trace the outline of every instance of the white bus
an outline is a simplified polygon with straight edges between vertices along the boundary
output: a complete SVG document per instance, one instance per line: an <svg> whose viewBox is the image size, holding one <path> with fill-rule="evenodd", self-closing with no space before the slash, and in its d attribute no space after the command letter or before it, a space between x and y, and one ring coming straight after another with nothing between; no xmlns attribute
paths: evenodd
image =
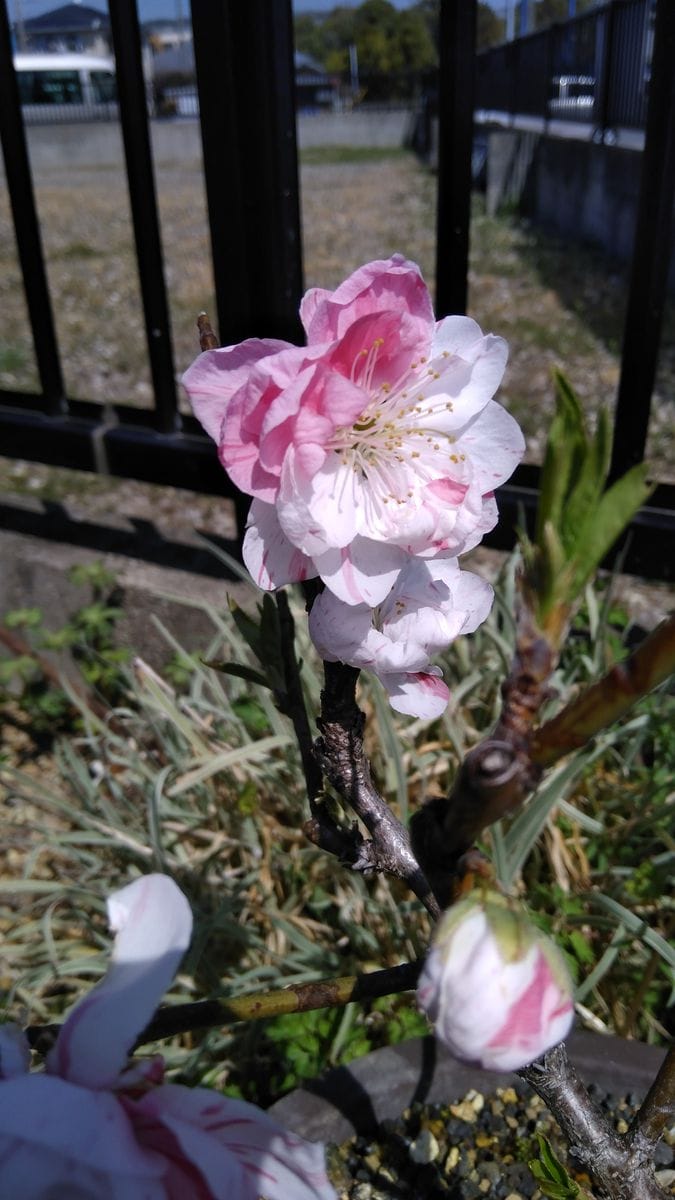
<svg viewBox="0 0 675 1200"><path fill-rule="evenodd" d="M117 116L115 64L112 58L73 53L16 53L13 60L17 76L23 115L26 122L112 119Z"/></svg>

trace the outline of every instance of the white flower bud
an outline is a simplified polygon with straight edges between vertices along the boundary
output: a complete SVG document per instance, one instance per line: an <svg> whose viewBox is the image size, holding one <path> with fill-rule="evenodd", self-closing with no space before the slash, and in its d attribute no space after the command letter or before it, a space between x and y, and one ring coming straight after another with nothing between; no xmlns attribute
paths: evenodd
<svg viewBox="0 0 675 1200"><path fill-rule="evenodd" d="M526 916L499 893L475 892L452 907L441 919L419 981L417 1000L434 1025L437 1036L457 1058L497 1071L511 1071L524 1067L565 1038L571 1027L574 1012L571 980L561 952Z"/></svg>

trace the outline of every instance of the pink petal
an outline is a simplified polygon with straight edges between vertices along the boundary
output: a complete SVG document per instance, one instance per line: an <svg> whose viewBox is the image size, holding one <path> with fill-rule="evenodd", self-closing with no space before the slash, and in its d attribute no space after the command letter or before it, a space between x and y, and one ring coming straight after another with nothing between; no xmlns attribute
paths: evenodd
<svg viewBox="0 0 675 1200"><path fill-rule="evenodd" d="M299 582L316 576L316 570L311 558L307 557L289 541L280 526L275 506L256 499L252 502L242 551L244 562L254 582L264 590L272 590L292 582Z"/></svg>
<svg viewBox="0 0 675 1200"><path fill-rule="evenodd" d="M202 353L192 364L181 378L196 417L210 436L218 443L222 424L230 398L245 382L254 363L287 347L289 343L268 339L250 339L238 345Z"/></svg>
<svg viewBox="0 0 675 1200"><path fill-rule="evenodd" d="M358 417L372 394L384 385L389 386L410 374L411 387L420 386L412 370L412 362L428 352L428 329L420 330L420 324L405 312L389 311L368 313L354 321L330 353L328 360L332 369L340 372L362 389L360 406L350 419L350 423Z"/></svg>
<svg viewBox="0 0 675 1200"><path fill-rule="evenodd" d="M31 1053L29 1044L25 1035L18 1025L9 1022L0 1026L0 1081L9 1079L15 1076L23 1074L29 1070L31 1059Z"/></svg>
<svg viewBox="0 0 675 1200"><path fill-rule="evenodd" d="M270 1117L250 1104L218 1095L206 1089L167 1085L128 1105L139 1138L143 1144L153 1144L161 1127L175 1140L184 1159L199 1171L213 1200L257 1200L262 1193L268 1200L335 1200L335 1193L326 1175L323 1148L286 1132Z"/></svg>
<svg viewBox="0 0 675 1200"><path fill-rule="evenodd" d="M138 1144L131 1124L120 1102L108 1092L92 1092L60 1079L46 1075L25 1075L0 1084L0 1173L3 1185L2 1195L13 1200L35 1200L48 1194L55 1197L79 1195L78 1185L86 1196L113 1197L117 1200L165 1197L163 1182L165 1165L159 1157Z"/></svg>
<svg viewBox="0 0 675 1200"><path fill-rule="evenodd" d="M391 705L395 710L409 716L427 719L435 719L443 713L450 699L449 690L441 678L433 672L438 668L433 668L428 672L380 675L380 679L388 694Z"/></svg>
<svg viewBox="0 0 675 1200"><path fill-rule="evenodd" d="M389 259L371 262L359 268L331 294L318 289L309 293L308 297L301 307L301 314L309 345L318 341L328 342L343 337L353 322L370 313L387 311L406 312L418 320L421 338L428 329L427 343L433 329L433 310L430 297L417 265L396 254Z"/></svg>
<svg viewBox="0 0 675 1200"><path fill-rule="evenodd" d="M108 901L109 922L116 936L109 968L104 978L74 1009L64 1024L47 1061L48 1072L91 1088L109 1087L115 1082L138 1035L149 1021L176 971L190 940L193 918L188 902L178 887L167 875L151 874L140 878L111 896Z"/></svg>

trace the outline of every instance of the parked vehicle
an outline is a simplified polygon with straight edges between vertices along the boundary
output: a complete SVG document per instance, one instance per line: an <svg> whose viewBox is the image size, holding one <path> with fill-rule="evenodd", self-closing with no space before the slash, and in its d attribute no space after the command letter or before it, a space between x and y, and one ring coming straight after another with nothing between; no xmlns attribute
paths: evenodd
<svg viewBox="0 0 675 1200"><path fill-rule="evenodd" d="M548 102L549 115L563 119L591 120L595 101L595 77L586 75L561 75L553 77L554 96Z"/></svg>
<svg viewBox="0 0 675 1200"><path fill-rule="evenodd" d="M114 59L74 53L18 53L14 57L23 114L26 121L85 120L109 119L117 116L117 92Z"/></svg>

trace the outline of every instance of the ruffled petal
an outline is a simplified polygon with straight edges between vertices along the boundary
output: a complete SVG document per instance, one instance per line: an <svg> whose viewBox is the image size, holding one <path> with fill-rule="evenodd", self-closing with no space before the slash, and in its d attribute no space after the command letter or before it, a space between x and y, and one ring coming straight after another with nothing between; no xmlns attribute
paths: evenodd
<svg viewBox="0 0 675 1200"><path fill-rule="evenodd" d="M195 415L206 431L217 443L220 439L221 427L230 398L246 381L253 365L262 359L290 347L288 343L271 339L249 339L238 345L204 352L191 365L181 378Z"/></svg>
<svg viewBox="0 0 675 1200"><path fill-rule="evenodd" d="M317 572L311 558L307 557L289 541L280 526L275 506L255 499L251 505L242 552L244 562L254 582L264 590L272 590L292 582L299 582L316 576Z"/></svg>
<svg viewBox="0 0 675 1200"><path fill-rule="evenodd" d="M25 1075L0 1084L0 1175L3 1195L12 1200L43 1200L44 1196L98 1200L161 1200L168 1196L164 1188L165 1164L155 1152L139 1146L132 1125L119 1101L108 1092L91 1092L61 1079L45 1075Z"/></svg>
<svg viewBox="0 0 675 1200"><path fill-rule="evenodd" d="M161 1143L163 1129L175 1139L183 1158L199 1172L208 1190L205 1194L215 1200L257 1200L261 1194L270 1200L334 1200L335 1194L326 1174L323 1145L310 1143L285 1131L269 1116L250 1104L217 1095L206 1089L167 1085L133 1102L134 1125L143 1144Z"/></svg>
<svg viewBox="0 0 675 1200"><path fill-rule="evenodd" d="M307 335L308 343L333 341L343 336L352 324L361 317L374 312L392 311L408 313L419 322L420 337L429 345L434 326L433 310L430 297L418 266L398 253L387 260L376 260L357 269L333 293L318 289L311 291L301 307L301 316Z"/></svg>
<svg viewBox="0 0 675 1200"><path fill-rule="evenodd" d="M64 1024L47 1061L48 1072L86 1087L105 1088L114 1084L138 1035L149 1021L175 973L189 943L192 929L192 915L186 897L168 876L150 873L110 896L107 906L110 926L116 934L110 965L104 978L75 1008Z"/></svg>

